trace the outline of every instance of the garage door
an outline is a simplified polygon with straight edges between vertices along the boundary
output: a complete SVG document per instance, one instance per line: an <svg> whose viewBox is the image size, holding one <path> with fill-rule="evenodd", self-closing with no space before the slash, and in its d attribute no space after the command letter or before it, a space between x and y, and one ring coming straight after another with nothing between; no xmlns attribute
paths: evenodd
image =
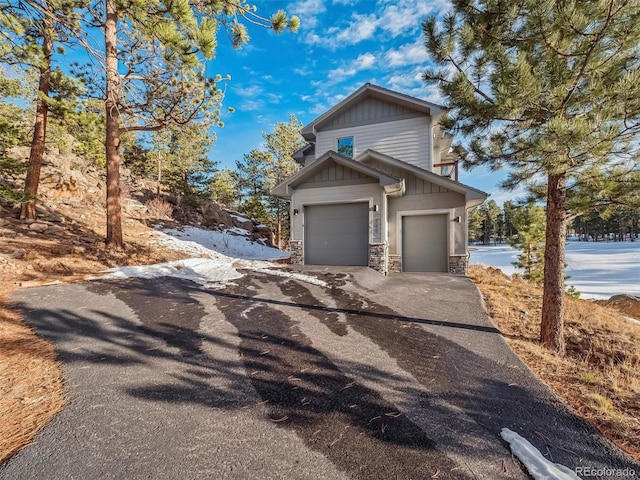
<svg viewBox="0 0 640 480"><path fill-rule="evenodd" d="M402 270L408 272L448 272L447 215L421 215L419 216L402 216Z"/></svg>
<svg viewBox="0 0 640 480"><path fill-rule="evenodd" d="M349 204L340 204L309 206L304 207L304 230L305 234L304 245L305 264L314 265L368 265L369 209L368 203L351 203Z"/></svg>

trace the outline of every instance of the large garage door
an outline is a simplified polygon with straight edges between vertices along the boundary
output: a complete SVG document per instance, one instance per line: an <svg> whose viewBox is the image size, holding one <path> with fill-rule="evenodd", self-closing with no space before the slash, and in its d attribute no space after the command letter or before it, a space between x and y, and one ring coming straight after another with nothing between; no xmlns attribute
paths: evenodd
<svg viewBox="0 0 640 480"><path fill-rule="evenodd" d="M448 272L447 223L447 215L421 215L419 216L402 216L402 270L408 272Z"/></svg>
<svg viewBox="0 0 640 480"><path fill-rule="evenodd" d="M368 203L353 203L351 204L340 204L309 206L304 207L304 229L305 233L304 246L305 264L316 265L368 265L369 208Z"/></svg>

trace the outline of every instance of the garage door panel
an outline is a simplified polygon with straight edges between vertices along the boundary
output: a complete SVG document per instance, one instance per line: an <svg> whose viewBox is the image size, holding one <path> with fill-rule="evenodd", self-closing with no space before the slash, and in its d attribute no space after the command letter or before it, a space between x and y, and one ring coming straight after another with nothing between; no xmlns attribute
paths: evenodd
<svg viewBox="0 0 640 480"><path fill-rule="evenodd" d="M328 265L368 265L369 208L368 203L353 203L309 206L305 207L305 243L305 264Z"/></svg>
<svg viewBox="0 0 640 480"><path fill-rule="evenodd" d="M406 216L402 217L402 270L408 272L448 272L448 250L447 235L448 219L447 215L426 215Z"/></svg>

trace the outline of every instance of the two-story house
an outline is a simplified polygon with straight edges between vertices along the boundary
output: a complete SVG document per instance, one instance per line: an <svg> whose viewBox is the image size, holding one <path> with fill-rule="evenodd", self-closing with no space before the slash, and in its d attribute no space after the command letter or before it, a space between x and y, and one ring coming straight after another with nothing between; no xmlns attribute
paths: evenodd
<svg viewBox="0 0 640 480"><path fill-rule="evenodd" d="M293 263L323 265L367 265L383 273L405 271L467 273L467 209L485 201L487 194L457 181L457 161L450 153L452 138L441 130L437 122L444 112L443 107L371 84L366 84L303 128L301 134L310 143L293 155L302 166L298 172L273 189L272 194L291 201L291 257Z"/></svg>

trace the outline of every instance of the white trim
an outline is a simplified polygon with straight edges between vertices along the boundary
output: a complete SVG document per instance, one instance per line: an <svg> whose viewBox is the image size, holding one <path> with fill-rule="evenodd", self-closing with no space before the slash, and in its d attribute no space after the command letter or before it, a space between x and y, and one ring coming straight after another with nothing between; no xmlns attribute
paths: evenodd
<svg viewBox="0 0 640 480"><path fill-rule="evenodd" d="M401 264L401 271L403 271L404 256L402 238L402 220L404 216L415 216L438 215L446 215L447 221L447 227L446 231L448 248L446 262L447 260L447 273L450 267L449 262L449 257L454 253L454 244L453 246L454 237L451 225L454 212L453 208L449 209L437 209L415 210L396 211L396 232L397 248L400 252L402 261Z"/></svg>

